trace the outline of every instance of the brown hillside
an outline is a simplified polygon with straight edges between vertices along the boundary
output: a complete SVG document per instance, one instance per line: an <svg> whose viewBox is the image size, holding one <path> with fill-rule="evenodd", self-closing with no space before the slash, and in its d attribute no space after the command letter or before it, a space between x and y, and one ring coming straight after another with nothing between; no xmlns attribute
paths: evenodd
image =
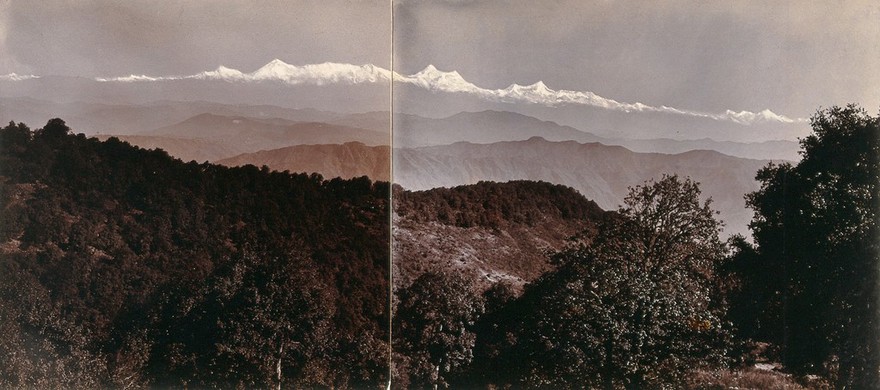
<svg viewBox="0 0 880 390"><path fill-rule="evenodd" d="M572 238L576 236L588 238L598 219L610 215L572 189L564 186L541 182L516 181L506 183L484 182L472 185L415 192L406 191L397 186L393 196L394 209L393 222L393 259L392 268L395 289L407 286L422 273L429 271L465 272L483 288L497 281L506 280L520 286L550 269L548 255L576 242Z"/></svg>
<svg viewBox="0 0 880 390"><path fill-rule="evenodd" d="M345 179L363 176L367 176L376 181L390 181L390 149L386 146L367 146L358 142L350 142L339 145L332 144L322 145L300 145L245 154L217 161L220 165L239 166L250 164L257 166L265 165L274 170L280 171L301 172L309 173L316 172L327 178L340 177Z"/></svg>

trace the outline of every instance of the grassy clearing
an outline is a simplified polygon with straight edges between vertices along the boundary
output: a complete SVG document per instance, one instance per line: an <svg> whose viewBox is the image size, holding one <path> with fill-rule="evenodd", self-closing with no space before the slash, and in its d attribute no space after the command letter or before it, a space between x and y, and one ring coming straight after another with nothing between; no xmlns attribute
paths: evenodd
<svg viewBox="0 0 880 390"><path fill-rule="evenodd" d="M833 387L823 379L812 376L797 378L791 375L775 371L752 368L744 368L746 369L734 370L696 371L690 378L685 388L689 390L712 390L745 389L778 390L825 390Z"/></svg>

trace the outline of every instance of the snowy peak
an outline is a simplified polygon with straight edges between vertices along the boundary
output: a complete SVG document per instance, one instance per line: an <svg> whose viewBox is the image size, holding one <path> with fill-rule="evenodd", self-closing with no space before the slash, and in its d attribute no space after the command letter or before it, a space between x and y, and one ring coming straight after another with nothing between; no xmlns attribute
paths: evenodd
<svg viewBox="0 0 880 390"><path fill-rule="evenodd" d="M416 74L416 75L425 74L431 74L436 73L439 71L438 70L433 64L429 64L421 71Z"/></svg>
<svg viewBox="0 0 880 390"><path fill-rule="evenodd" d="M549 89L545 84L543 81L540 80L536 82L535 83L525 87L526 88L531 90L542 91L549 91Z"/></svg>
<svg viewBox="0 0 880 390"><path fill-rule="evenodd" d="M395 81L416 85L427 90L438 92L465 93L479 93L482 89L464 79L457 71L453 71L447 72L438 70L434 65L428 65L421 71L415 74L407 76L396 75Z"/></svg>
<svg viewBox="0 0 880 390"><path fill-rule="evenodd" d="M282 78L286 75L296 71L295 67L278 59L274 59L251 74L253 76L257 78Z"/></svg>
<svg viewBox="0 0 880 390"><path fill-rule="evenodd" d="M761 123L766 122L775 122L784 121L788 118L777 114L767 109L766 109L756 113L745 111L736 112L729 110L726 111L726 116L739 123L746 123L757 122Z"/></svg>
<svg viewBox="0 0 880 390"><path fill-rule="evenodd" d="M559 103L559 93L548 88L543 81L539 81L530 85L524 86L517 84L513 84L504 89L499 91L499 95L503 101L511 101L522 100L530 102L534 104L541 104L551 106L555 105Z"/></svg>
<svg viewBox="0 0 880 390"><path fill-rule="evenodd" d="M16 73L12 72L14 73L4 74L6 75L0 75L0 81L20 81L40 78L39 76L33 75L20 75Z"/></svg>
<svg viewBox="0 0 880 390"><path fill-rule="evenodd" d="M269 62L260 69L273 68L278 68L276 67L287 68L293 66L277 58Z"/></svg>
<svg viewBox="0 0 880 390"><path fill-rule="evenodd" d="M532 84L524 86L517 84L513 84L506 89L506 90L526 92L533 92L540 93L551 92L551 90L545 85L543 81L538 81Z"/></svg>
<svg viewBox="0 0 880 390"><path fill-rule="evenodd" d="M464 80L458 72L453 70L448 72L442 71L437 68L432 64L428 64L424 69L413 75L408 77L423 78L432 78L430 79L447 77L454 78Z"/></svg>
<svg viewBox="0 0 880 390"><path fill-rule="evenodd" d="M300 66L292 65L276 59L251 73L242 75L241 79L245 81L278 81L293 85L302 84L322 85L333 84L344 84L348 85L370 83L376 83L390 80L390 72L370 64L360 66L349 64L327 62L319 64L312 64ZM236 82L240 78L232 77Z"/></svg>
<svg viewBox="0 0 880 390"><path fill-rule="evenodd" d="M205 76L203 77L193 77L196 78L214 79L225 80L239 80L244 78L244 74L238 70L226 67L221 65L216 70L203 72L195 76Z"/></svg>
<svg viewBox="0 0 880 390"><path fill-rule="evenodd" d="M145 75L137 75L133 74L128 76L108 78L95 78L96 81L101 82L126 82L124 83L135 82L158 81L165 79L169 79L164 77L153 77ZM202 73L208 73L207 71Z"/></svg>

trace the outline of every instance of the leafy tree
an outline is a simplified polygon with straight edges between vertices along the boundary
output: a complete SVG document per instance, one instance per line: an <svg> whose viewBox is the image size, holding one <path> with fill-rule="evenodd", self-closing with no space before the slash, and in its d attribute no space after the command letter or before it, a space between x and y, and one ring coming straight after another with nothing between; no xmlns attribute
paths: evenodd
<svg viewBox="0 0 880 390"><path fill-rule="evenodd" d="M725 247L718 237L720 226L708 201L700 203L698 183L675 176L666 176L660 180L632 189L617 217L605 219L599 226L599 234L589 246L558 254L559 268L528 287L516 304L522 306L518 311L526 314L511 332L519 337L509 348L515 359L529 362L521 371L521 384L537 387L564 387L645 388L680 382L684 373L702 365L717 364L723 359L727 337L726 325L721 320L723 311L715 297L713 285L715 270L725 251Z"/></svg>
<svg viewBox="0 0 880 390"><path fill-rule="evenodd" d="M724 295L729 302L728 317L734 323L737 336L742 340L764 341L773 340L782 340L784 336L782 329L782 299L779 288L783 283L785 273L779 261L766 261L756 246L744 237L738 235L730 239L732 254L729 261L725 262L720 272L726 283Z"/></svg>
<svg viewBox="0 0 880 390"><path fill-rule="evenodd" d="M480 296L475 294L471 285L461 275L433 273L424 274L414 281L412 285L398 292L399 301L395 314L393 347L395 352L406 357L406 374L395 378L399 385L421 388L428 387L449 387L449 378L472 362L474 345L476 337L472 328L483 309L483 302Z"/></svg>
<svg viewBox="0 0 880 390"><path fill-rule="evenodd" d="M771 292L762 304L766 309L762 317L770 317L773 312L781 313L782 320L774 334L782 336L774 340L782 345L786 366L804 372L820 372L824 363L839 359L838 387L880 388L880 332L878 328L878 261L880 257L880 233L878 221L880 202L880 118L872 117L855 105L820 110L812 119L813 133L801 141L803 159L795 166L789 164L771 165L758 172L757 178L762 184L761 190L747 196L748 204L756 211L752 226L759 259L780 276L769 281ZM745 270L743 279L761 277Z"/></svg>
<svg viewBox="0 0 880 390"><path fill-rule="evenodd" d="M161 343L156 346L152 363L165 385L182 385L259 388L271 388L321 383L327 367L320 367L321 346L327 345L333 309L331 291L321 284L316 272L295 251L282 256L265 252L248 252L221 267L206 281L206 285L193 294L181 289L182 294L172 297L165 305L167 314L156 331L170 337L157 336Z"/></svg>
<svg viewBox="0 0 880 390"><path fill-rule="evenodd" d="M59 118L54 118L49 120L45 126L37 132L38 137L39 136L54 138L60 138L68 135L72 130L67 126L65 121Z"/></svg>
<svg viewBox="0 0 880 390"><path fill-rule="evenodd" d="M475 331L477 338L474 348L474 360L465 376L461 377L460 381L470 385L477 384L486 384L511 383L515 382L517 377L517 356L509 352L518 335L507 325L515 323L523 316L519 309L524 306L517 303L516 299L519 295L514 286L508 280L502 280L494 284L483 293L483 297L485 309L475 326Z"/></svg>
<svg viewBox="0 0 880 390"><path fill-rule="evenodd" d="M11 388L96 388L109 386L106 359L91 351L91 332L65 314L64 309L51 302L48 291L31 275L21 272L13 264L0 264L0 331L3 335L0 340L0 385Z"/></svg>

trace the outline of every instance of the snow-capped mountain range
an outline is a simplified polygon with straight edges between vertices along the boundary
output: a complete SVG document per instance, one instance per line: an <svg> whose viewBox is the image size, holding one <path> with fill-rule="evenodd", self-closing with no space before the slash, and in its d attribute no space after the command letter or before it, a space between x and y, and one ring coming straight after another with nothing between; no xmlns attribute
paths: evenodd
<svg viewBox="0 0 880 390"><path fill-rule="evenodd" d="M16 73L8 73L10 74L0 75L0 80L5 81L19 81L39 78L39 76L33 75L20 75Z"/></svg>
<svg viewBox="0 0 880 390"><path fill-rule="evenodd" d="M327 62L319 64L292 65L276 59L250 73L223 66L216 69L189 75L156 76L134 75L119 77L97 77L96 81L108 83L114 82L127 83L184 80L216 80L237 83L262 82L274 82L292 85L349 85L387 83L392 80L396 83L411 85L436 93L467 94L487 101L517 104L533 104L551 107L567 105L590 106L614 111L662 113L731 122L743 125L762 123L786 123L807 122L802 118L791 118L766 109L757 112L728 110L719 113L705 112L678 108L662 105L656 106L637 102L633 103L623 102L601 96L589 91L553 90L540 81L527 85L513 84L503 89L489 89L478 86L465 79L456 71L442 71L431 65L414 74L405 75L370 64L362 65ZM19 81L39 77L32 75L23 76L13 73L0 76L0 80Z"/></svg>
<svg viewBox="0 0 880 390"><path fill-rule="evenodd" d="M311 64L300 66L290 65L280 60L275 59L253 72L247 73L220 65L217 69L184 76L162 76L132 75L123 77L101 78L95 78L101 82L138 82L184 80L190 79L201 80L219 80L231 82L281 82L293 85L304 84L320 85L335 84L356 84L386 82L391 78L391 71L370 64L366 65L357 65L327 62L320 64Z"/></svg>

